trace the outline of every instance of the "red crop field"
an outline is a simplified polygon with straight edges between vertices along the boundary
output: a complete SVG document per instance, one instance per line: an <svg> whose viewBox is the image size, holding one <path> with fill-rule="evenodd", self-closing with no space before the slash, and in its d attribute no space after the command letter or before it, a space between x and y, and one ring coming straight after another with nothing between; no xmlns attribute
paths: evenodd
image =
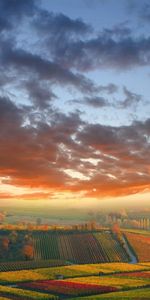
<svg viewBox="0 0 150 300"><path fill-rule="evenodd" d="M90 295L99 293L99 294L103 293L107 293L119 290L115 287L106 286L94 284L89 284L73 282L60 280L45 280L43 281L36 281L29 283L20 284L21 288L22 287L28 288L40 291L53 292L60 294L69 295L79 296L82 295Z"/></svg>

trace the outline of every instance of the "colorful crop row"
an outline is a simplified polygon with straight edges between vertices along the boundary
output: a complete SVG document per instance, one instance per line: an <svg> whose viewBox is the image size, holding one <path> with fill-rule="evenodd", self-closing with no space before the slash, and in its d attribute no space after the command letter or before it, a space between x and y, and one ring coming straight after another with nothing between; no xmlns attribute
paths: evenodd
<svg viewBox="0 0 150 300"><path fill-rule="evenodd" d="M135 252L137 256L139 261L142 262L146 262L150 261L150 236L148 236L140 234L130 233L129 232L125 234L128 241Z"/></svg>
<svg viewBox="0 0 150 300"><path fill-rule="evenodd" d="M29 298L30 300L34 299L41 300L52 300L50 299L57 300L58 298L59 297L50 294L46 294L33 291L26 290L12 287L4 286L0 286L0 295L5 294L9 296L17 296ZM19 299L21 300L21 298Z"/></svg>
<svg viewBox="0 0 150 300"><path fill-rule="evenodd" d="M4 283L6 283L11 282L11 283L28 281L50 279L56 279L56 278L59 274L63 276L65 278L70 278L91 275L107 274L111 274L117 272L134 272L150 270L150 266L129 264L127 263L108 263L104 264L91 264L63 266L60 267L42 268L34 270L24 270L16 271L4 272L0 272L0 281Z"/></svg>
<svg viewBox="0 0 150 300"><path fill-rule="evenodd" d="M114 287L120 289L124 288L139 287L145 286L149 285L148 281L143 278L142 279L138 278L122 278L118 276L91 276L87 277L81 277L69 279L70 282L77 283L92 284L101 285L105 286L109 284L110 287Z"/></svg>
<svg viewBox="0 0 150 300"><path fill-rule="evenodd" d="M91 263L121 261L126 262L129 260L128 256L124 249L120 244L118 240L110 233L99 233L95 234L91 233L51 233L47 232L43 234L41 233L35 233L33 237L35 250L34 255L34 260L45 259L59 259L73 262L74 263ZM77 246L80 244L80 247Z"/></svg>
<svg viewBox="0 0 150 300"><path fill-rule="evenodd" d="M127 262L129 259L127 254L122 246L117 239L111 232L102 232L98 233L86 232L79 233L75 232L48 232L36 232L32 232L33 263L30 260L29 264L25 260L23 263L19 263L17 268L17 263L13 264L12 262L4 264L0 262L0 271L9 270L8 266L10 265L10 270L21 269L28 269L30 265L32 269L36 265L36 261L50 260L54 260L69 261L77 264L81 264L113 262ZM20 240L25 240L25 236L22 233L18 235ZM17 243L15 245L16 249L17 249ZM9 261L9 258L5 260ZM15 261L17 260L15 257ZM80 247L77 246L80 245Z"/></svg>
<svg viewBox="0 0 150 300"><path fill-rule="evenodd" d="M106 258L108 262L128 262L129 260L129 259L125 250L120 244L118 240L109 232L105 233L101 232L102 233L95 233L95 236L98 241L100 248L101 246L102 251L105 255Z"/></svg>
<svg viewBox="0 0 150 300"><path fill-rule="evenodd" d="M37 261L23 261L5 262L1 262L0 265L0 272L14 271L21 270L25 270L41 268L49 267L62 266L66 265L66 262L62 260L56 260L50 259L52 260L43 260Z"/></svg>
<svg viewBox="0 0 150 300"><path fill-rule="evenodd" d="M21 287L24 287L36 290L40 290L48 292L54 292L59 294L70 295L78 296L81 295L87 295L101 293L106 293L115 291L119 290L117 288L108 286L104 286L93 284L82 283L66 281L62 280L48 280L46 281L36 281L31 283L27 283L21 284Z"/></svg>
<svg viewBox="0 0 150 300"><path fill-rule="evenodd" d="M40 268L51 266L56 266L63 265L71 263L80 264L85 264L113 262L127 262L129 258L125 250L116 237L110 232L105 232L101 231L96 233L80 233L74 232L70 233L50 232L33 232L32 238L33 242L34 250L34 259L29 261L25 261L17 262L19 261L3 262L0 263L0 272L4 271L13 270L29 269ZM127 238L132 247L138 255L139 261L150 261L150 237L139 234L130 233L126 233Z"/></svg>

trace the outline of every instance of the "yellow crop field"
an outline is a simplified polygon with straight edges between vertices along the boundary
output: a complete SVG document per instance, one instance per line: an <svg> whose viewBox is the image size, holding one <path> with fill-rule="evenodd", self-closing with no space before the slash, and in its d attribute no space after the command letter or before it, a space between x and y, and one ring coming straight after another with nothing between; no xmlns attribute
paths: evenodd
<svg viewBox="0 0 150 300"><path fill-rule="evenodd" d="M38 273L33 270L34 271L30 270L22 270L24 271L19 271L5 272L1 272L0 275L0 280L6 282L18 282L25 281L40 280L45 279L44 275Z"/></svg>
<svg viewBox="0 0 150 300"><path fill-rule="evenodd" d="M139 271L146 270L150 269L150 264L146 266L146 265L137 264L135 265L127 263L107 263L103 264L92 264L78 265L68 266L63 267L64 270L68 270L77 271L84 272L90 274L95 274L101 272L105 274L120 272L129 271Z"/></svg>
<svg viewBox="0 0 150 300"><path fill-rule="evenodd" d="M0 272L0 280L3 282L16 282L31 281L36 280L55 279L56 274L62 274L65 278L78 277L86 275L97 275L101 272L105 274L128 271L126 272L135 271L150 270L150 264L138 264L134 265L126 263L108 263L106 264L92 264L64 266L62 267L43 268L34 270L8 271L10 272Z"/></svg>
<svg viewBox="0 0 150 300"><path fill-rule="evenodd" d="M90 277L84 277L69 279L70 282L76 282L90 284L96 284L106 286L116 287L120 289L122 288L139 287L145 286L149 284L144 280L142 279L123 278L109 276L100 277L96 276L92 276Z"/></svg>
<svg viewBox="0 0 150 300"><path fill-rule="evenodd" d="M53 299L54 300L59 299L57 298L59 297L48 294L45 294L33 291L25 290L17 288L10 287L6 286L0 286L0 293L5 293L11 296L15 296L16 294L16 296L25 297L30 299L45 300Z"/></svg>
<svg viewBox="0 0 150 300"><path fill-rule="evenodd" d="M0 297L0 300L10 300L10 298L2 297Z"/></svg>

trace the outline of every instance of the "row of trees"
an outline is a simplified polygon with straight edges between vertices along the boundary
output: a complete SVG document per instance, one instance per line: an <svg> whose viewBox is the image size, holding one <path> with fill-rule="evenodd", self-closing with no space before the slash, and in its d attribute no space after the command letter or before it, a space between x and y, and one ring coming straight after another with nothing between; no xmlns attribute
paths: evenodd
<svg viewBox="0 0 150 300"><path fill-rule="evenodd" d="M32 236L31 234L21 235L19 235L16 231L12 231L8 236L2 236L0 240L0 256L1 260L7 259L8 260L15 259L16 257L22 259L27 259L25 260L33 259L34 255L34 248Z"/></svg>

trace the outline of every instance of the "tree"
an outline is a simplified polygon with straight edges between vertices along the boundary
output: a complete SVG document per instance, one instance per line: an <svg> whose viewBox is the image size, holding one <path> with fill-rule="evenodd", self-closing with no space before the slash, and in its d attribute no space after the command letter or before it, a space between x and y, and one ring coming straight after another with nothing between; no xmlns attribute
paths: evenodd
<svg viewBox="0 0 150 300"><path fill-rule="evenodd" d="M2 240L2 248L4 251L8 251L10 241L7 237L3 237Z"/></svg>
<svg viewBox="0 0 150 300"><path fill-rule="evenodd" d="M23 246L23 254L26 260L32 260L34 256L34 249L33 245L27 244Z"/></svg>
<svg viewBox="0 0 150 300"><path fill-rule="evenodd" d="M114 223L116 224L113 224L112 228L112 232L117 235L120 235L120 228L118 224L119 223Z"/></svg>

